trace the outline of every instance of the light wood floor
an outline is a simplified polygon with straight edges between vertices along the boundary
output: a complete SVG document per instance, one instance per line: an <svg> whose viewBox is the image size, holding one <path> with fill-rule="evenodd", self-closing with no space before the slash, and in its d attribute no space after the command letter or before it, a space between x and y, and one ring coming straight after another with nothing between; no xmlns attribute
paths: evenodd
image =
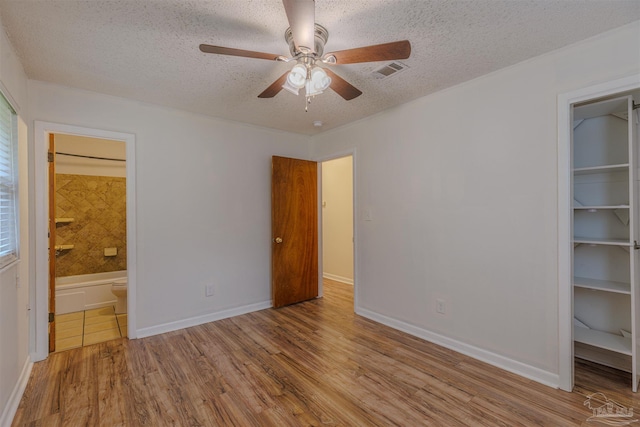
<svg viewBox="0 0 640 427"><path fill-rule="evenodd" d="M589 363L578 363L574 393L552 389L362 318L353 314L352 286L325 280L325 298L275 310L270 309L148 338L135 340L119 339L51 355L47 360L35 364L26 390L14 420L13 426L299 426L303 425L378 426L531 426L593 426L585 420L592 414L583 404L587 394L600 391L625 406L637 406L638 399L630 390L630 375Z"/></svg>

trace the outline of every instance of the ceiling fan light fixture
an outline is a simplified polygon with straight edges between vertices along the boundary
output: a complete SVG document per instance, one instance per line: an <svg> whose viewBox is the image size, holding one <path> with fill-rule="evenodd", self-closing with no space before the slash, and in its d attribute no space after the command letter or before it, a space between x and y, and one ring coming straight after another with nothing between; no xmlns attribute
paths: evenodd
<svg viewBox="0 0 640 427"><path fill-rule="evenodd" d="M295 86L291 85L291 84L288 79L287 79L283 85L282 84L282 88L295 95L299 95L299 88Z"/></svg>
<svg viewBox="0 0 640 427"><path fill-rule="evenodd" d="M305 86L305 83L307 79L307 71L305 66L301 64L296 64L289 73L282 88L294 94L294 95L298 95L301 88Z"/></svg>
<svg viewBox="0 0 640 427"><path fill-rule="evenodd" d="M311 77L306 82L305 89L306 87L306 96L314 96L320 94L329 87L331 83L331 79L322 68L318 67L314 67L311 72Z"/></svg>
<svg viewBox="0 0 640 427"><path fill-rule="evenodd" d="M301 64L296 64L292 69L287 78L287 82L293 86L299 88L303 87L307 78L307 70L305 66Z"/></svg>

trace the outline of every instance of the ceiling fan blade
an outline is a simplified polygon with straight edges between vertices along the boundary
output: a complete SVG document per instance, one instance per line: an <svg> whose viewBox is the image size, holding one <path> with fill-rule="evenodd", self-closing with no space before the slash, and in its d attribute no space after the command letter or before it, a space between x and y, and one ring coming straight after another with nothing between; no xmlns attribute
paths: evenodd
<svg viewBox="0 0 640 427"><path fill-rule="evenodd" d="M388 43L357 48L328 53L323 56L323 62L339 64L347 64L367 62L382 61L400 59L405 59L409 57L411 53L411 45L407 39L402 41L392 42ZM331 59L335 57L335 62Z"/></svg>
<svg viewBox="0 0 640 427"><path fill-rule="evenodd" d="M346 100L351 100L361 95L362 93L361 91L336 74L331 70L327 68L323 68L323 69L331 79L330 88L333 90Z"/></svg>
<svg viewBox="0 0 640 427"><path fill-rule="evenodd" d="M283 2L291 30L295 46L299 50L303 47L307 48L310 52L315 52L315 4L314 0L283 0Z"/></svg>
<svg viewBox="0 0 640 427"><path fill-rule="evenodd" d="M199 47L202 52L207 53L219 54L226 55L260 59L273 60L278 60L281 56L279 55L266 53L232 48L209 45L205 44L201 44Z"/></svg>
<svg viewBox="0 0 640 427"><path fill-rule="evenodd" d="M282 86L285 82L290 71L287 71L259 95L257 96L260 98L271 98L278 94L282 90Z"/></svg>

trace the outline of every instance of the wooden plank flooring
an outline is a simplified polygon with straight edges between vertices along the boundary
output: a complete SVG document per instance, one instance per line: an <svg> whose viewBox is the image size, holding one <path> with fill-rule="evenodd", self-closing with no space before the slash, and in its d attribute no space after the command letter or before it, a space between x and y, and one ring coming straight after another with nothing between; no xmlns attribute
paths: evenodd
<svg viewBox="0 0 640 427"><path fill-rule="evenodd" d="M31 377L13 423L17 426L371 426L589 426L590 410L582 405L589 393L600 392L628 407L638 407L638 398L630 390L630 375L581 361L576 368L576 390L569 393L550 388L360 317L353 314L352 286L325 280L325 297L276 310L270 309L139 340L120 339L50 355L48 359L34 365Z"/></svg>

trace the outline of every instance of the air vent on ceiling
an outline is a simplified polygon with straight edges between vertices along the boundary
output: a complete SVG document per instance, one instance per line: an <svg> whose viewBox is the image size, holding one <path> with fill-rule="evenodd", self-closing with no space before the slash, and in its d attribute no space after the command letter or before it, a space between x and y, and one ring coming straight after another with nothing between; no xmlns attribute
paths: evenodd
<svg viewBox="0 0 640 427"><path fill-rule="evenodd" d="M384 66L372 72L373 76L377 79L384 79L390 77L399 73L405 70L408 66L398 61L395 61Z"/></svg>

